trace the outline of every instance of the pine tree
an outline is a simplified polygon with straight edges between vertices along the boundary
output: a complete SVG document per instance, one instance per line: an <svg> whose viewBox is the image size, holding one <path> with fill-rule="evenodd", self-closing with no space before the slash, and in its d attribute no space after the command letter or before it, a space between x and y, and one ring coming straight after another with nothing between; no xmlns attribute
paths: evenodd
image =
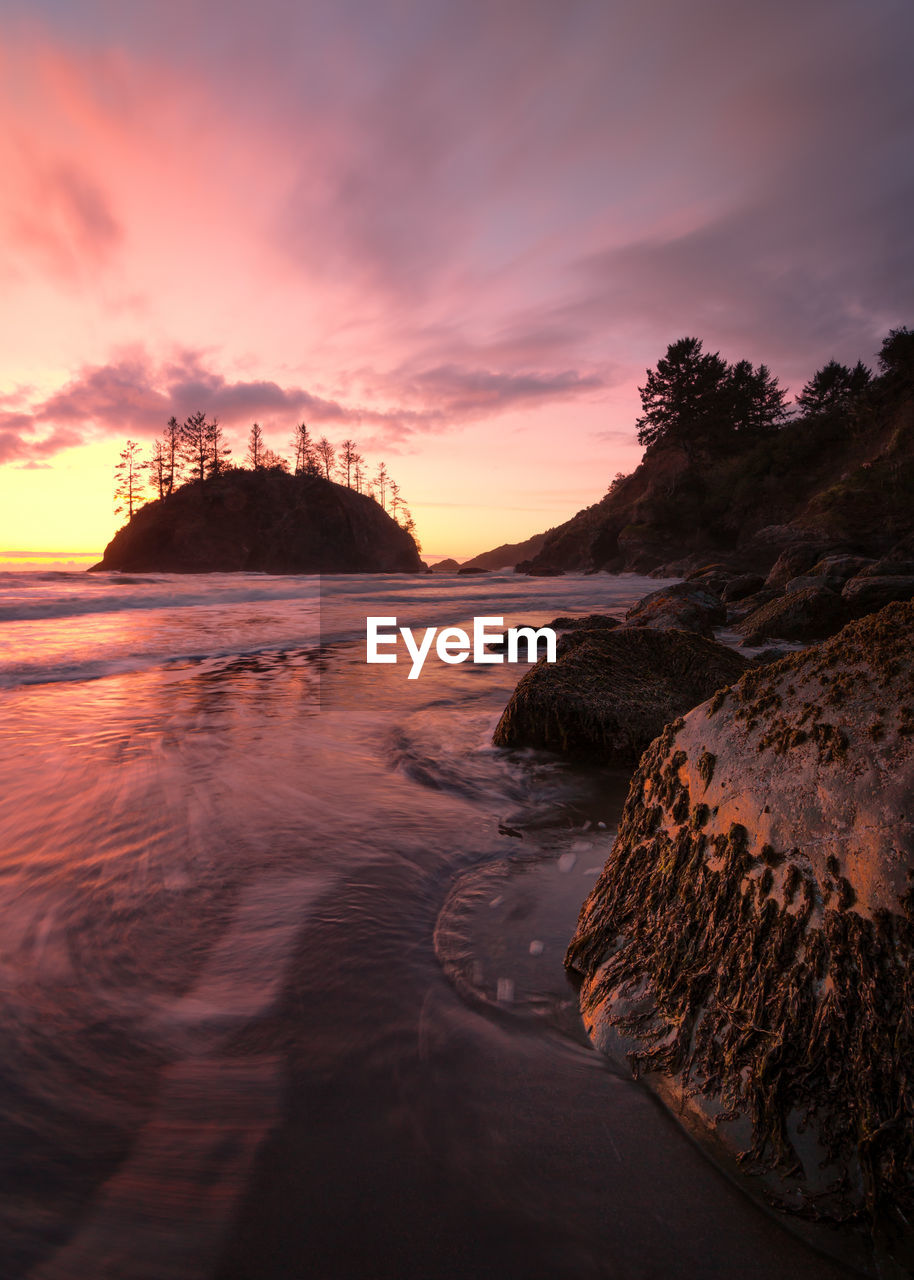
<svg viewBox="0 0 914 1280"><path fill-rule="evenodd" d="M167 423L164 435L164 450L166 457L165 477L166 481L166 491L169 495L181 483L181 427L173 415Z"/></svg>
<svg viewBox="0 0 914 1280"><path fill-rule="evenodd" d="M200 411L186 418L180 429L181 456L191 473L191 477L202 485L206 478L210 455L209 425L204 413Z"/></svg>
<svg viewBox="0 0 914 1280"><path fill-rule="evenodd" d="M315 452L322 466L325 478L331 480L331 472L334 466L336 454L335 446L325 437L322 436L315 447Z"/></svg>
<svg viewBox="0 0 914 1280"><path fill-rule="evenodd" d="M665 357L658 361L656 370L647 369L647 382L639 389L644 413L636 422L639 443L649 447L665 442L678 445L692 458L698 450L716 442L726 421L728 366L718 353L704 353L700 339L687 337L669 345Z"/></svg>
<svg viewBox="0 0 914 1280"><path fill-rule="evenodd" d="M206 436L208 456L207 465L207 478L214 478L225 472L230 467L231 448L226 441L224 432L216 418L206 424Z"/></svg>
<svg viewBox="0 0 914 1280"><path fill-rule="evenodd" d="M353 488L353 470L363 461L358 452L356 442L350 439L342 441L340 459L340 466L345 478L346 487Z"/></svg>
<svg viewBox="0 0 914 1280"><path fill-rule="evenodd" d="M313 474L315 468L314 445L306 424L302 422L296 426L290 443L294 458L293 471L295 475Z"/></svg>
<svg viewBox="0 0 914 1280"><path fill-rule="evenodd" d="M154 442L151 453L146 465L151 477L150 483L159 500L164 499L170 491L169 482L169 468L167 444L157 438Z"/></svg>
<svg viewBox="0 0 914 1280"><path fill-rule="evenodd" d="M265 447L262 430L258 423L254 422L250 430L247 455L247 461L252 470L259 470L264 466L263 455Z"/></svg>
<svg viewBox="0 0 914 1280"><path fill-rule="evenodd" d="M755 370L749 360L741 360L729 369L725 391L728 398L729 427L735 432L740 441L772 434L777 431L786 416L786 390L780 387L777 379L763 363Z"/></svg>
<svg viewBox="0 0 914 1280"><path fill-rule="evenodd" d="M120 454L120 460L115 469L115 514L127 513L128 519L132 519L135 511L141 503L141 495L143 484L142 473L148 464L140 459L140 444L129 439Z"/></svg>
<svg viewBox="0 0 914 1280"><path fill-rule="evenodd" d="M805 385L797 397L797 402L806 417L829 412L847 405L869 386L872 378L869 369L859 361L853 369L834 360L830 361L817 371Z"/></svg>
<svg viewBox="0 0 914 1280"><path fill-rule="evenodd" d="M379 495L379 501L382 508L386 510L386 493L390 478L383 460L379 465L376 474L375 481Z"/></svg>

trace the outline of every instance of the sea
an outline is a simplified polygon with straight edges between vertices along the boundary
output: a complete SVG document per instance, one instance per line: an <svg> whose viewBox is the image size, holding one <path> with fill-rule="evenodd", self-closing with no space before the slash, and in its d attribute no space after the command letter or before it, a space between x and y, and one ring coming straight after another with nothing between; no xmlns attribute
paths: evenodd
<svg viewBox="0 0 914 1280"><path fill-rule="evenodd" d="M629 781L625 771L572 764L539 751L494 749L491 733L526 664L446 664L431 656L415 681L407 664L366 663L366 617L396 617L398 625L471 627L477 615L540 626L559 615L618 615L658 582L634 576L525 577L180 575L23 571L0 574L0 1280L553 1280L820 1279L842 1275L719 1170L644 1085L591 1050L562 960L580 908L608 855Z"/></svg>

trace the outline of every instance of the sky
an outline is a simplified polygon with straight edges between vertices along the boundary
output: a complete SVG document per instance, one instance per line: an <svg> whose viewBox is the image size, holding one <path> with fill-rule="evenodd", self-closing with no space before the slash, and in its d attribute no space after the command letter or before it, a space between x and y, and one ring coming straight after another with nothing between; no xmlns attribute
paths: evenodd
<svg viewBox="0 0 914 1280"><path fill-rule="evenodd" d="M273 449L286 450L297 420L336 442L351 436L398 480L427 555L465 557L556 525L601 497L614 475L637 466L638 386L672 340L692 334L730 360L765 361L794 394L828 358L870 363L889 327L914 323L914 78L910 73L914 10L909 0L280 0L257 3L0 1L0 560L73 559L99 552L114 533L113 468L127 437L148 448L169 417L204 410L224 425L239 459L255 419Z"/></svg>

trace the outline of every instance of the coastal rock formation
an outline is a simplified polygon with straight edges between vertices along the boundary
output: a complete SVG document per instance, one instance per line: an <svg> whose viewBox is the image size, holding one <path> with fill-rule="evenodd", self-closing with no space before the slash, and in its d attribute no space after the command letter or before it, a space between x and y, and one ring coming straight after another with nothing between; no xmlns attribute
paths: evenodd
<svg viewBox="0 0 914 1280"><path fill-rule="evenodd" d="M435 563L430 566L430 572L438 574L448 574L457 573L460 567L459 562L452 558L448 558Z"/></svg>
<svg viewBox="0 0 914 1280"><path fill-rule="evenodd" d="M493 740L496 746L535 746L610 763L633 763L666 723L738 678L747 667L746 660L731 649L703 637L683 632L623 627L574 631L561 638L556 664L538 663L521 678L498 724Z"/></svg>
<svg viewBox="0 0 914 1280"><path fill-rule="evenodd" d="M93 569L138 572L250 572L287 573L421 572L424 568L413 539L373 499L319 477L294 476L277 469L257 471L231 470L201 485L188 483L166 498L141 507L106 547L103 558Z"/></svg>
<svg viewBox="0 0 914 1280"><path fill-rule="evenodd" d="M676 629L710 636L715 626L723 625L726 619L726 612L718 595L701 583L688 581L655 591L645 596L626 612L624 626L633 628Z"/></svg>
<svg viewBox="0 0 914 1280"><path fill-rule="evenodd" d="M743 636L745 644L756 645L771 637L789 640L806 641L820 639L838 630L846 619L841 597L836 593L821 587L810 586L775 598L757 608L736 624L735 630Z"/></svg>
<svg viewBox="0 0 914 1280"><path fill-rule="evenodd" d="M890 1253L897 1247L896 1232L914 1219L914 1135L910 1073L914 1047L914 604L896 604L851 625L823 644L750 671L737 683L669 725L644 755L633 779L612 855L582 911L565 963L582 978L580 998L585 1024L597 1046L647 1076L680 1115L761 1174L764 1185L795 1212L873 1225Z"/></svg>
<svg viewBox="0 0 914 1280"><path fill-rule="evenodd" d="M914 575L887 575L881 576L869 575L852 578L845 583L842 592L842 598L851 612L858 616L875 611L894 601L906 601L914 598Z"/></svg>

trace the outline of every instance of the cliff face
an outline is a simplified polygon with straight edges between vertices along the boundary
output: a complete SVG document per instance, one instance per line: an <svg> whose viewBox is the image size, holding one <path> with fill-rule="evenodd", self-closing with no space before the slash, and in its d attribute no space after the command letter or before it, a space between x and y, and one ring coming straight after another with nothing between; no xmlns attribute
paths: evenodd
<svg viewBox="0 0 914 1280"><path fill-rule="evenodd" d="M716 559L765 572L790 543L816 539L824 549L857 551L878 556L914 530L914 400L908 395L884 395L856 414L834 414L791 422L773 436L739 452L691 459L681 449L661 445L650 448L633 474L615 482L607 496L546 535L540 552L517 566L519 571L566 570L650 571L669 564L671 576Z"/></svg>
<svg viewBox="0 0 914 1280"><path fill-rule="evenodd" d="M244 571L281 573L418 572L424 568L412 537L370 498L316 476L296 477L280 471L231 471L202 485L187 484L165 499L143 506L106 547L102 561L92 569L138 572L221 572Z"/></svg>

